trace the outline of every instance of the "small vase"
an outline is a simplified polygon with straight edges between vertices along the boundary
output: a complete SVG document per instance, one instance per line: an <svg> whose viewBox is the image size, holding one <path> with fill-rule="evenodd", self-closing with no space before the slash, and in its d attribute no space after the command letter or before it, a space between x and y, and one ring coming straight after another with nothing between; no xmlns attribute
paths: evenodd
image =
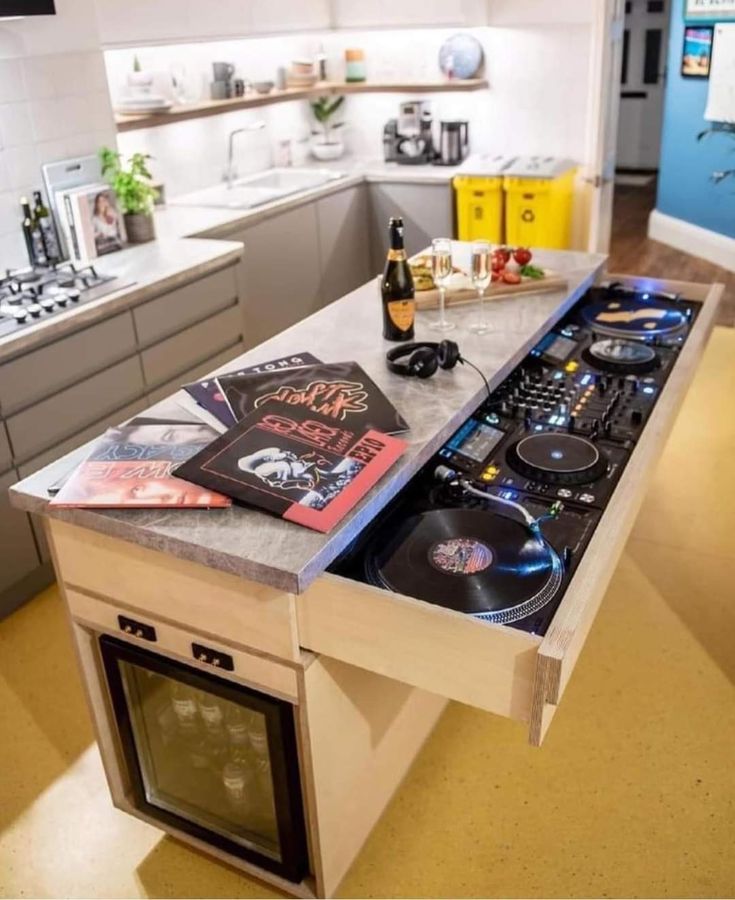
<svg viewBox="0 0 735 900"><path fill-rule="evenodd" d="M150 241L155 239L155 228L153 215L149 213L129 213L124 215L125 226L129 243L141 243Z"/></svg>

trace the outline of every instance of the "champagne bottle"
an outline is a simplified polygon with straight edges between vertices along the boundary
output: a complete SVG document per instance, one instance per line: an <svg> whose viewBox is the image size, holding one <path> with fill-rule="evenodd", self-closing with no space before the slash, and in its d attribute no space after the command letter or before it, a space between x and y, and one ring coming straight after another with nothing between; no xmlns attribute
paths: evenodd
<svg viewBox="0 0 735 900"><path fill-rule="evenodd" d="M48 209L45 205L40 191L35 191L33 195L34 199L34 203L33 216L37 227L40 233L45 255L48 263L55 263L60 261L61 257L58 241L52 218Z"/></svg>
<svg viewBox="0 0 735 900"><path fill-rule="evenodd" d="M404 248L403 223L402 218L390 218L389 227L389 248L381 285L383 312L383 338L393 341L405 341L412 340L414 336L414 324L415 308L413 279Z"/></svg>
<svg viewBox="0 0 735 900"><path fill-rule="evenodd" d="M45 265L47 261L40 232L32 214L29 202L26 197L21 197L21 204L23 216L22 223L22 228L30 264L32 266L41 265Z"/></svg>

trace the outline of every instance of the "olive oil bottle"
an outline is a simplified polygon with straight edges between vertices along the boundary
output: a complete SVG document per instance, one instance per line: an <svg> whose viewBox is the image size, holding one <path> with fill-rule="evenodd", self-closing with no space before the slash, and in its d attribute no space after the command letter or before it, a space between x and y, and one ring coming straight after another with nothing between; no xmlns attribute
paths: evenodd
<svg viewBox="0 0 735 900"><path fill-rule="evenodd" d="M414 336L414 318L415 314L414 285L404 246L403 219L398 217L389 219L389 248L381 285L383 312L383 338L393 341L405 341L412 340Z"/></svg>

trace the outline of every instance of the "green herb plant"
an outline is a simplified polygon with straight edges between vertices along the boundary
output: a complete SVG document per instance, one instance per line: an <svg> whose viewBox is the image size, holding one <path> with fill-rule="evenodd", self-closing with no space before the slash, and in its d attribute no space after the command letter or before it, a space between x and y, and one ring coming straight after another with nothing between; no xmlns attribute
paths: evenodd
<svg viewBox="0 0 735 900"><path fill-rule="evenodd" d="M322 127L324 138L324 144L337 143L332 138L332 132L338 128L342 127L343 123L338 123L332 124L331 120L334 115L340 108L345 100L344 96L338 96L333 98L326 96L321 96L309 102L314 116L317 121Z"/></svg>
<svg viewBox="0 0 735 900"><path fill-rule="evenodd" d="M152 183L152 176L148 168L148 161L151 157L147 154L135 153L129 158L127 165L123 165L122 155L104 146L99 153L102 165L102 174L114 190L124 214L130 215L139 214L151 214L154 202L159 193Z"/></svg>

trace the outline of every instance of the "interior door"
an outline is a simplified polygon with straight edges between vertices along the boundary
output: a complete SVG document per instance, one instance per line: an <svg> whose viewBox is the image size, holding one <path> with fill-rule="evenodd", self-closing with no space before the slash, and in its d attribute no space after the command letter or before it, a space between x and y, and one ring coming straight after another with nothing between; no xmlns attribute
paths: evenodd
<svg viewBox="0 0 735 900"><path fill-rule="evenodd" d="M617 147L617 168L653 170L658 168L659 162L664 93L669 10L668 0L627 0L623 42L623 58L621 76L621 97Z"/></svg>
<svg viewBox="0 0 735 900"><path fill-rule="evenodd" d="M588 100L589 111L587 141L589 205L588 251L607 253L611 234L619 102L619 86L623 51L624 15L624 0L600 0L595 4Z"/></svg>

